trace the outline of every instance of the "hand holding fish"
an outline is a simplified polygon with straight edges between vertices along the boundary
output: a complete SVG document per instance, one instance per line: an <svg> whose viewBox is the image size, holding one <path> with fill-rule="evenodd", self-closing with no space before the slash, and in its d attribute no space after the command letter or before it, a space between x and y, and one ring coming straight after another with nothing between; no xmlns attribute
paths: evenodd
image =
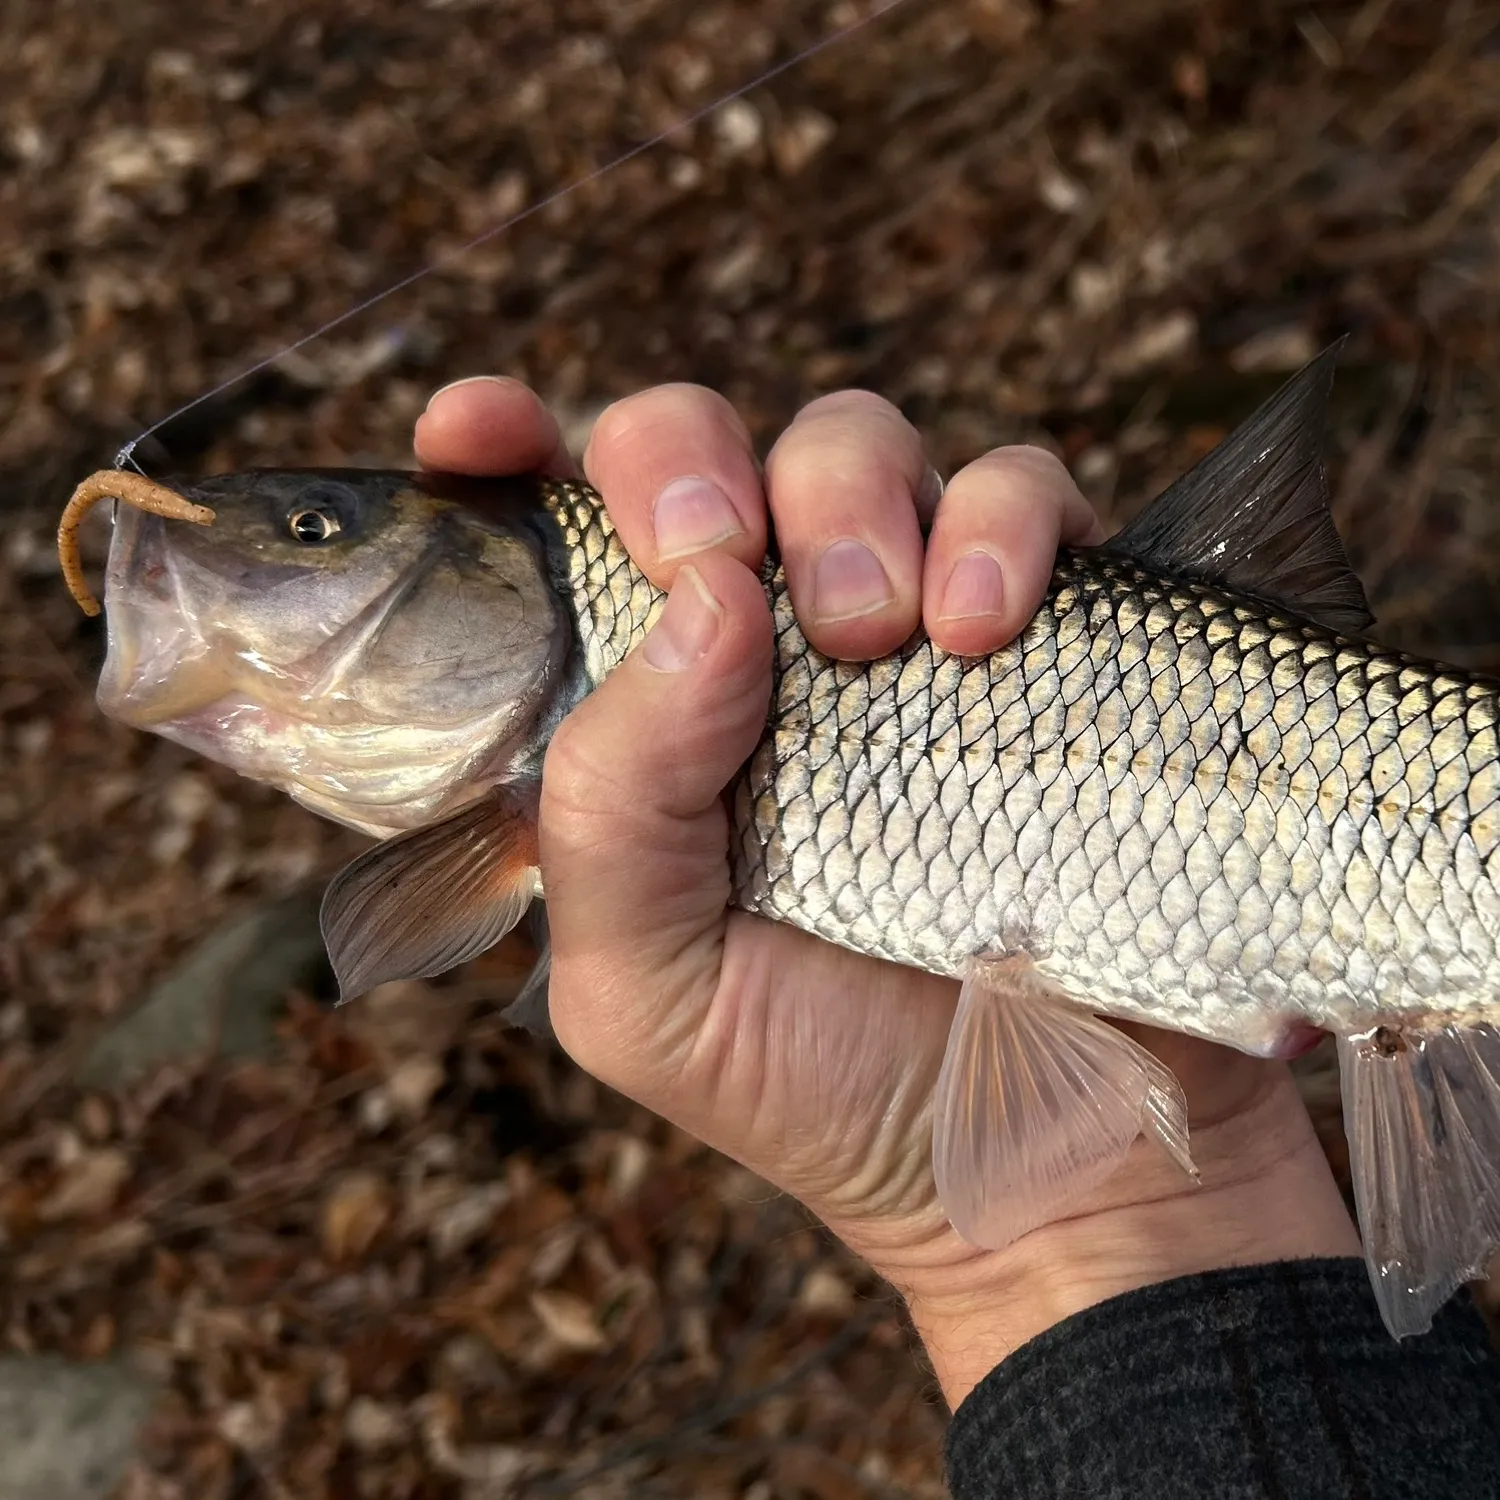
<svg viewBox="0 0 1500 1500"><path fill-rule="evenodd" d="M1389 651L1364 635L1373 620L1330 515L1321 458L1332 350L1310 364L1107 543L1059 464L1034 448L997 449L940 486L901 414L866 392L811 403L759 467L732 411L711 392L670 385L618 404L597 423L581 481L537 398L513 382L469 381L436 397L416 432L424 471L271 469L187 479L85 480L60 526L60 560L82 603L76 523L98 498L120 499L106 582L105 712L212 756L381 841L335 876L323 900L324 931L345 1000L389 979L438 975L492 946L545 894L554 940L511 1015L544 1018L549 962L555 1027L582 1063L793 1191L906 1291L925 1332L957 1322L970 1366L1084 1302L1191 1267L1353 1249L1350 1230L1280 1061L1334 1033L1365 1259L1387 1329L1413 1335L1500 1245L1500 682ZM1131 1025L1165 1028L1147 1048Z"/></svg>
<svg viewBox="0 0 1500 1500"><path fill-rule="evenodd" d="M653 634L555 733L542 780L540 829L552 940L551 1015L561 1041L583 1066L797 1196L906 1295L954 1404L1010 1349L1068 1314L1129 1288L1216 1266L1317 1254L1358 1254L1358 1242L1284 1066L1163 1032L1148 1033L1188 1088L1200 1189L1143 1139L1125 1168L1063 1221L1037 1229L1004 1251L976 1251L949 1227L931 1175L931 1101L952 1024L956 984L835 947L781 924L730 910L729 824L720 796L755 747L771 684L771 619L755 567L772 517L805 633L831 655L876 657L896 648L921 617L937 640L976 655L1004 646L1040 605L1058 542L1097 540L1098 522L1061 465L1037 448L998 449L957 475L937 503L917 434L888 403L855 391L814 402L777 441L762 479L741 422L717 395L681 385L645 392L603 414L584 462L639 566L671 595ZM417 429L424 466L461 472L572 471L552 420L528 391L512 382L474 382L439 395ZM819 615L820 562L856 538L873 595ZM954 618L942 613L955 566L977 554L994 570L990 599L977 566ZM652 513L691 524L664 545Z"/></svg>

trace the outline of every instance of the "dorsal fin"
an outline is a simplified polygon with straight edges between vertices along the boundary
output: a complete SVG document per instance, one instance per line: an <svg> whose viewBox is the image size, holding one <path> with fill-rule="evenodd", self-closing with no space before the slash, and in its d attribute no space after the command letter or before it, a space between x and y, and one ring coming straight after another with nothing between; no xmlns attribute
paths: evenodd
<svg viewBox="0 0 1500 1500"><path fill-rule="evenodd" d="M1359 634L1374 618L1332 519L1321 455L1338 341L1313 360L1110 541L1103 549L1168 575L1210 583L1276 603L1335 630Z"/></svg>

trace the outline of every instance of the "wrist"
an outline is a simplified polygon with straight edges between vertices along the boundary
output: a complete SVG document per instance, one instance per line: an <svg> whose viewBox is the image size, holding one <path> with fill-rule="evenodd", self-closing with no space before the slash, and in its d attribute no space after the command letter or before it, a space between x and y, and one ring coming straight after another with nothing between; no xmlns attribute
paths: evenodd
<svg viewBox="0 0 1500 1500"><path fill-rule="evenodd" d="M1203 1181L1192 1188L1153 1143L1139 1140L1121 1171L1065 1219L1041 1227L999 1252L972 1251L948 1263L895 1273L945 1396L955 1408L983 1377L1019 1346L1078 1312L1141 1287L1221 1267L1360 1253L1358 1237L1288 1071L1261 1065L1255 1094L1225 1118L1194 1127L1193 1150Z"/></svg>

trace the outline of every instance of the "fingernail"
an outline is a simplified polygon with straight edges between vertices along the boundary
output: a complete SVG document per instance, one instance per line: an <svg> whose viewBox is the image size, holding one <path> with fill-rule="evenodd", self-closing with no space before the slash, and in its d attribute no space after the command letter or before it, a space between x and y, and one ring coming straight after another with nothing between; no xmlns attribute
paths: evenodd
<svg viewBox="0 0 1500 1500"><path fill-rule="evenodd" d="M723 611L697 571L684 566L679 572L660 615L648 633L641 650L645 661L660 672L679 672L691 666L707 652L719 632L723 618Z"/></svg>
<svg viewBox="0 0 1500 1500"><path fill-rule="evenodd" d="M943 594L939 619L952 620L999 615L1002 610L1004 595L1003 577L998 562L986 552L975 550L962 556L952 570Z"/></svg>
<svg viewBox="0 0 1500 1500"><path fill-rule="evenodd" d="M664 562L697 552L742 533L743 527L729 498L717 484L699 476L686 476L672 480L662 488L655 502L653 515L658 561Z"/></svg>
<svg viewBox="0 0 1500 1500"><path fill-rule="evenodd" d="M842 539L831 544L818 559L814 581L814 614L819 621L829 623L860 617L877 611L893 601L894 593L885 570L873 552L864 543L851 539Z"/></svg>
<svg viewBox="0 0 1500 1500"><path fill-rule="evenodd" d="M461 387L479 384L487 384L501 386L520 384L509 377L490 375L476 375L452 381L435 391L428 401L428 408L443 394Z"/></svg>

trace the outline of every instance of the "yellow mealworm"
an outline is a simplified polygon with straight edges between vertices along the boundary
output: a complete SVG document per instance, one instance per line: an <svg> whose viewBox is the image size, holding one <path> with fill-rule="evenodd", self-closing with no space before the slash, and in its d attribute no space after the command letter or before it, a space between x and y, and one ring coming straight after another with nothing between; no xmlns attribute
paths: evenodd
<svg viewBox="0 0 1500 1500"><path fill-rule="evenodd" d="M113 498L159 516L202 524L212 523L215 514L212 509L189 501L175 492L143 476L112 469L98 472L83 480L74 491L60 519L58 533L59 559L64 580L72 596L87 615L98 616L101 607L88 585L83 573L78 544L78 531L84 516L102 499Z"/></svg>

